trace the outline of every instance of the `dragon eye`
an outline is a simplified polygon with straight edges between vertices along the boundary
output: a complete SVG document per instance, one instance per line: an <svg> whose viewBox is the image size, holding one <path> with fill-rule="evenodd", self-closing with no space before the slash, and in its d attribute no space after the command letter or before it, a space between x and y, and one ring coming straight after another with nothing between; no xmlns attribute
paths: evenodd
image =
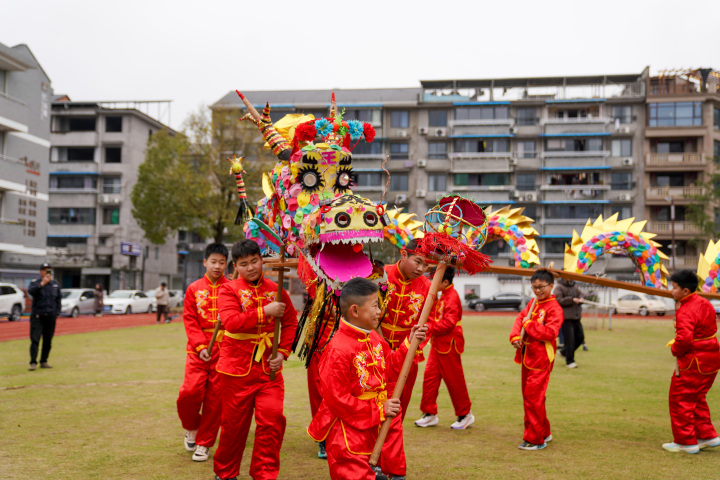
<svg viewBox="0 0 720 480"><path fill-rule="evenodd" d="M378 217L375 213L370 211L366 211L364 215L364 220L366 224L370 227L372 227L376 225L378 221Z"/></svg>
<svg viewBox="0 0 720 480"><path fill-rule="evenodd" d="M311 192L322 189L324 185L323 180L316 166L312 165L301 167L297 177L297 181L302 184L303 190L307 192Z"/></svg>
<svg viewBox="0 0 720 480"><path fill-rule="evenodd" d="M344 212L339 212L335 217L335 223L339 226L343 228L344 228L350 225L351 219L349 215L348 214Z"/></svg>
<svg viewBox="0 0 720 480"><path fill-rule="evenodd" d="M351 179L350 175L346 172L342 172L339 176L337 182L339 186L344 187L348 187L351 181Z"/></svg>
<svg viewBox="0 0 720 480"><path fill-rule="evenodd" d="M308 172L303 175L302 179L302 183L307 187L311 188L316 186L318 182L318 180L317 175L313 172Z"/></svg>

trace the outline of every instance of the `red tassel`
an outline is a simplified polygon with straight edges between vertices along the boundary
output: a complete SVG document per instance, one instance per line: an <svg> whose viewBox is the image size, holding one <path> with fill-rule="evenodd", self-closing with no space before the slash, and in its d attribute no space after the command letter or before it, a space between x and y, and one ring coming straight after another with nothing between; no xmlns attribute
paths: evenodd
<svg viewBox="0 0 720 480"><path fill-rule="evenodd" d="M343 147L349 150L351 150L351 139L349 134L346 134L343 139Z"/></svg>
<svg viewBox="0 0 720 480"><path fill-rule="evenodd" d="M460 269L464 270L470 274L476 274L485 270L492 262L488 256L477 251L467 245L460 242L456 239L444 234L436 233L429 233L423 237L416 251L418 253L424 256L431 262L435 263L439 261L443 261Z"/></svg>

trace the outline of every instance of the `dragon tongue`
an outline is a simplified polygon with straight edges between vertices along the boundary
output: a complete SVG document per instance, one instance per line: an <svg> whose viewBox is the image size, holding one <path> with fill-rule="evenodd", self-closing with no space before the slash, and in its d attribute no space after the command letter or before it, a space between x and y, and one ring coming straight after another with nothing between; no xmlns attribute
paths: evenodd
<svg viewBox="0 0 720 480"><path fill-rule="evenodd" d="M354 245L340 243L338 244L326 244L324 248L319 252L316 258L317 264L329 278L344 282L356 277L368 277L372 272L372 265L367 257L362 253L362 249L356 250Z"/></svg>

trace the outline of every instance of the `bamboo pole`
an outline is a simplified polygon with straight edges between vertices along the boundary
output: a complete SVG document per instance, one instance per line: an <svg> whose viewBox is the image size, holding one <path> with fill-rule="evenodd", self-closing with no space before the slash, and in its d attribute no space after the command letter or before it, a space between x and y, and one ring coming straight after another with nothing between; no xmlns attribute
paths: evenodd
<svg viewBox="0 0 720 480"><path fill-rule="evenodd" d="M278 271L278 287L276 301L282 302L282 298L284 278L284 272L289 269L285 268L285 246L283 243L280 248L280 263L272 269ZM274 333L272 347L271 359L276 358L279 342L281 317L275 317L274 324ZM275 371L270 371L270 381L275 381Z"/></svg>

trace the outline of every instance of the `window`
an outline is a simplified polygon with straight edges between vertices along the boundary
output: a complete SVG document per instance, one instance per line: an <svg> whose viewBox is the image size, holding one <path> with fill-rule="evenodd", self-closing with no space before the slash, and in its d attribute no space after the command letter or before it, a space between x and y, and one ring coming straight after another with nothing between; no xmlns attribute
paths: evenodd
<svg viewBox="0 0 720 480"><path fill-rule="evenodd" d="M627 124L632 122L632 106L612 106L612 116L613 120L618 122L622 124Z"/></svg>
<svg viewBox="0 0 720 480"><path fill-rule="evenodd" d="M664 222L668 222L672 220L671 215L671 206L663 206L661 207L654 207L654 211L655 215L657 221ZM685 207L683 206L675 205L675 221L685 221Z"/></svg>
<svg viewBox="0 0 720 480"><path fill-rule="evenodd" d="M714 108L713 113L713 124L715 129L720 129L720 108Z"/></svg>
<svg viewBox="0 0 720 480"><path fill-rule="evenodd" d="M486 107L460 107L455 110L455 120L482 120L505 119L509 119L509 108L506 106L490 106Z"/></svg>
<svg viewBox="0 0 720 480"><path fill-rule="evenodd" d="M382 185L383 178L383 174L379 172L360 172L356 174L358 187L378 187Z"/></svg>
<svg viewBox="0 0 720 480"><path fill-rule="evenodd" d="M611 189L616 190L630 190L633 188L632 181L632 174L629 172L612 172L611 175Z"/></svg>
<svg viewBox="0 0 720 480"><path fill-rule="evenodd" d="M496 139L487 139L483 140L469 139L456 139L454 143L454 151L458 153L498 153L509 152L509 140L505 138L500 138Z"/></svg>
<svg viewBox="0 0 720 480"><path fill-rule="evenodd" d="M557 151L577 152L588 151L602 151L603 147L603 143L602 139L596 138L576 138L566 139L562 138L560 139L548 139L546 142L546 150L550 152Z"/></svg>
<svg viewBox="0 0 720 480"><path fill-rule="evenodd" d="M103 182L102 193L107 194L117 194L121 193L121 177L104 177Z"/></svg>
<svg viewBox="0 0 720 480"><path fill-rule="evenodd" d="M111 116L113 117L107 116L109 117L105 117L105 132L122 132L122 116Z"/></svg>
<svg viewBox="0 0 720 480"><path fill-rule="evenodd" d="M685 175L682 173L678 173L674 174L670 173L661 173L655 175L655 186L662 187L681 187L685 185ZM651 184L653 183L652 180L653 175L651 175Z"/></svg>
<svg viewBox="0 0 720 480"><path fill-rule="evenodd" d="M652 103L648 105L648 126L653 127L694 126L698 126L702 125L702 102L676 102L674 103Z"/></svg>
<svg viewBox="0 0 720 480"><path fill-rule="evenodd" d="M353 156L362 155L378 155L382 154L382 143L376 141L372 143L368 143L363 140L358 143L352 151Z"/></svg>
<svg viewBox="0 0 720 480"><path fill-rule="evenodd" d="M599 185L600 183L601 176L599 172L590 172L586 173L581 173L553 174L549 176L549 184L552 185L564 186L577 185Z"/></svg>
<svg viewBox="0 0 720 480"><path fill-rule="evenodd" d="M447 158L447 142L428 142L428 159L443 159Z"/></svg>
<svg viewBox="0 0 720 480"><path fill-rule="evenodd" d="M121 163L121 154L122 150L121 147L105 147L105 163Z"/></svg>
<svg viewBox="0 0 720 480"><path fill-rule="evenodd" d="M656 152L664 154L671 153L683 153L685 150L685 143L682 141L658 141L656 147Z"/></svg>
<svg viewBox="0 0 720 480"><path fill-rule="evenodd" d="M613 157L630 156L632 155L632 139L614 139L611 143L611 153Z"/></svg>
<svg viewBox="0 0 720 480"><path fill-rule="evenodd" d="M521 207L525 209L523 211L522 213L523 215L533 219L536 220L538 219L537 214L537 206L535 205L517 205L517 207Z"/></svg>
<svg viewBox="0 0 720 480"><path fill-rule="evenodd" d="M619 217L621 219L626 219L631 218L633 217L632 208L631 206L623 206L618 209Z"/></svg>
<svg viewBox="0 0 720 480"><path fill-rule="evenodd" d="M50 175L50 188L60 190L64 189L73 190L95 190L97 187L97 180L95 176L83 175Z"/></svg>
<svg viewBox="0 0 720 480"><path fill-rule="evenodd" d="M390 146L391 159L409 159L409 143L392 143Z"/></svg>
<svg viewBox="0 0 720 480"><path fill-rule="evenodd" d="M516 188L521 191L530 191L535 190L536 186L536 174L532 173L517 173L516 176Z"/></svg>
<svg viewBox="0 0 720 480"><path fill-rule="evenodd" d="M391 128L409 128L409 111L391 111Z"/></svg>
<svg viewBox="0 0 720 480"><path fill-rule="evenodd" d="M155 260L158 260L159 258L159 247L156 246L154 249L154 256Z"/></svg>
<svg viewBox="0 0 720 480"><path fill-rule="evenodd" d="M589 218L596 218L603 214L603 206L596 204L590 204L572 205L563 204L559 205L546 205L546 221L550 221L558 219L573 219L585 221Z"/></svg>
<svg viewBox="0 0 720 480"><path fill-rule="evenodd" d="M406 174L393 173L391 176L391 181L390 190L395 191L407 191L408 189L409 176Z"/></svg>
<svg viewBox="0 0 720 480"><path fill-rule="evenodd" d="M535 141L529 140L531 141L517 141L517 153L520 158L536 158L536 146Z"/></svg>
<svg viewBox="0 0 720 480"><path fill-rule="evenodd" d="M108 225L118 225L119 223L120 210L119 207L108 207L103 209L103 224Z"/></svg>
<svg viewBox="0 0 720 480"><path fill-rule="evenodd" d="M49 224L78 224L95 225L96 208L51 208L48 209Z"/></svg>
<svg viewBox="0 0 720 480"><path fill-rule="evenodd" d="M537 121L537 113L535 108L518 108L516 112L516 121L517 125L521 126L536 125Z"/></svg>
<svg viewBox="0 0 720 480"><path fill-rule="evenodd" d="M428 125L431 127L447 127L447 111L443 110L429 110L428 113Z"/></svg>
<svg viewBox="0 0 720 480"><path fill-rule="evenodd" d="M94 131L96 128L96 117L87 117L65 116L59 116L55 118L55 131L60 132Z"/></svg>
<svg viewBox="0 0 720 480"><path fill-rule="evenodd" d="M447 190L447 176L444 174L428 174L428 191L436 191L443 192Z"/></svg>
<svg viewBox="0 0 720 480"><path fill-rule="evenodd" d="M565 244L567 243L569 244L571 239L570 238L566 239L545 239L545 251L550 254L560 254L565 253Z"/></svg>
<svg viewBox="0 0 720 480"><path fill-rule="evenodd" d="M484 174L455 174L455 186L504 186L509 185L509 174L505 173L486 173Z"/></svg>
<svg viewBox="0 0 720 480"><path fill-rule="evenodd" d="M714 140L713 145L713 159L716 164L720 162L720 141L716 140Z"/></svg>
<svg viewBox="0 0 720 480"><path fill-rule="evenodd" d="M47 247L54 247L65 248L71 245L87 245L87 238L71 237L52 237L48 236L47 241Z"/></svg>
<svg viewBox="0 0 720 480"><path fill-rule="evenodd" d="M364 110L345 110L343 118L345 121L353 119L363 122L367 122L376 125L381 125L381 110L372 110L366 109ZM327 114L323 114L315 117L318 118L325 116Z"/></svg>
<svg viewBox="0 0 720 480"><path fill-rule="evenodd" d="M498 255L502 253L509 253L510 248L507 242L506 242L502 238L489 242L487 242L481 247L480 252L486 255L493 257Z"/></svg>
<svg viewBox="0 0 720 480"><path fill-rule="evenodd" d="M92 147L76 147L72 148L67 148L67 162L82 162L87 161L91 162L94 161L94 155L95 149Z"/></svg>

